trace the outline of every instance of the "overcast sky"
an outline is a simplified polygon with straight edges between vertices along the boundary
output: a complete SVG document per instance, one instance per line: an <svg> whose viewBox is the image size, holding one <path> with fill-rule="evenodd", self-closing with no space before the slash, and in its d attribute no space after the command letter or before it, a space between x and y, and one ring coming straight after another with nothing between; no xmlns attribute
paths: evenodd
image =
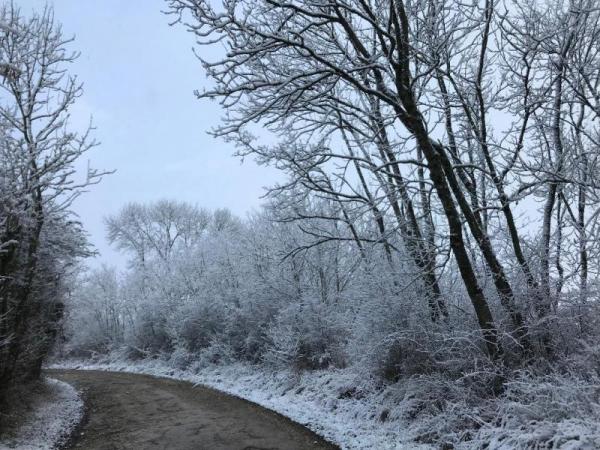
<svg viewBox="0 0 600 450"><path fill-rule="evenodd" d="M199 62L192 53L194 37L179 26L168 26L173 18L160 13L166 6L164 0L56 0L48 4L54 5L56 20L62 23L65 34L76 36L72 48L81 51L81 56L71 69L84 83L84 95L74 109L73 119L78 126L84 126L92 115L97 130L96 137L102 144L88 155L92 167L117 171L76 202L75 209L90 234L93 243L102 254L101 262L122 264L123 259L106 244L103 217L112 214L129 201L151 201L163 198L185 200L209 208L227 207L241 216L260 205L264 187L273 184L278 176L274 169L259 167L250 160L242 162L232 156L233 147L208 135L207 131L218 123L222 113L218 103L194 98L193 91L204 87L207 81ZM16 3L27 13L46 4L44 0L20 0ZM216 51L204 48L200 51Z"/></svg>

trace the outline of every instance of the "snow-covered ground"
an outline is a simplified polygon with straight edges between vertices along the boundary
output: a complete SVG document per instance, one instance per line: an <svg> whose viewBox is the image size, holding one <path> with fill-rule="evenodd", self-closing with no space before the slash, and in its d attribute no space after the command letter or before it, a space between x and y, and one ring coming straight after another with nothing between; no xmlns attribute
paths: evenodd
<svg viewBox="0 0 600 450"><path fill-rule="evenodd" d="M404 430L398 406L398 400L391 389L365 394L356 390L355 376L343 370L333 371L309 372L301 374L274 372L269 373L239 364L204 368L196 373L174 369L161 360L136 363L109 362L95 363L80 361L71 361L55 364L50 368L73 368L87 370L106 370L138 373L183 380L213 388L248 400L286 416L312 430L318 434L348 450L412 450L434 448L427 445L416 444Z"/></svg>
<svg viewBox="0 0 600 450"><path fill-rule="evenodd" d="M84 409L83 401L75 389L67 383L50 378L46 378L43 393L33 401L32 408L27 417L16 431L0 443L0 449L39 450L49 450L54 449L65 443L75 428L82 420Z"/></svg>
<svg viewBox="0 0 600 450"><path fill-rule="evenodd" d="M221 366L191 366L185 370L174 369L173 361L158 360L143 360L136 362L125 362L107 357L97 362L71 360L55 364L51 368L122 371L183 380L210 387L248 400L287 416L347 450L416 450L452 448L459 450L487 449L493 450L534 449L546 448L556 450L590 450L600 448L600 383L594 378L589 380L566 376L530 377L515 378L507 384L505 394L501 397L484 401L475 396L469 400L469 392L451 380L416 376L385 387L370 384L366 375L361 376L349 369L296 372L286 371L270 371L264 367L255 367L238 363ZM439 404L445 404L442 412Z"/></svg>

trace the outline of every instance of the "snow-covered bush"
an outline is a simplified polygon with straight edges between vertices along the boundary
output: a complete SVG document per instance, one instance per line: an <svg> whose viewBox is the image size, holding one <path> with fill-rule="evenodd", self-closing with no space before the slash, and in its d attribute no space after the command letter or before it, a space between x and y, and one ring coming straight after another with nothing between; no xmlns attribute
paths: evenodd
<svg viewBox="0 0 600 450"><path fill-rule="evenodd" d="M182 306L169 317L169 334L178 347L190 353L197 353L209 347L211 344L223 330L227 318L222 304L217 304L208 300L200 300L200 301Z"/></svg>
<svg viewBox="0 0 600 450"><path fill-rule="evenodd" d="M223 329L213 344L213 351L220 347L227 346L228 350L221 352L229 354L235 360L249 361L255 363L260 362L267 348L271 341L268 332L269 327L277 310L268 306L264 308L256 307L251 300L247 300L243 306L230 308L228 312L229 316L223 324Z"/></svg>
<svg viewBox="0 0 600 450"><path fill-rule="evenodd" d="M317 301L306 300L298 304L293 304L281 310L269 332L272 345L265 357L265 361L280 367L291 367L297 370L312 370L333 367L343 367L347 364L346 347L349 329L341 322L341 317L335 315L323 304Z"/></svg>
<svg viewBox="0 0 600 450"><path fill-rule="evenodd" d="M145 311L141 311L136 319L132 336L132 346L142 350L150 355L158 355L168 353L173 350L173 342L168 331L167 322L167 318L159 312L154 310L149 310Z"/></svg>
<svg viewBox="0 0 600 450"><path fill-rule="evenodd" d="M494 416L484 422L473 438L476 442L492 449L523 448L579 448L583 449L600 447L600 380L596 375L583 378L575 374L564 375L554 374L539 376L525 372L519 372L510 380L505 383L505 393L495 404Z"/></svg>
<svg viewBox="0 0 600 450"><path fill-rule="evenodd" d="M408 430L414 440L418 442L441 445L469 440L472 434L486 418L487 410L486 406L489 400L482 398L459 379L452 379L440 374L413 376L398 383L396 390L398 401L398 413L407 424Z"/></svg>

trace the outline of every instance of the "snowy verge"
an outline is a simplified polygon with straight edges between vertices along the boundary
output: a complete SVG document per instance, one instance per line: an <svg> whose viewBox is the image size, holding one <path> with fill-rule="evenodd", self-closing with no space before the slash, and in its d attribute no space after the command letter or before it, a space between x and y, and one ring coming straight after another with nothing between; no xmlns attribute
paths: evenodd
<svg viewBox="0 0 600 450"><path fill-rule="evenodd" d="M250 401L284 415L347 450L362 450L371 449L386 450L431 449L431 446L418 444L406 433L398 409L397 399L389 389L364 393L357 390L356 375L342 370L330 370L297 374L289 372L268 372L240 364L205 367L195 373L188 370L178 370L159 360L147 360L140 362L111 362L95 363L87 361L66 361L53 364L50 369L103 370L144 374L180 380L210 387Z"/></svg>
<svg viewBox="0 0 600 450"><path fill-rule="evenodd" d="M39 450L50 450L58 448L66 443L75 428L83 418L84 404L76 390L70 384L51 378L46 378L43 382L43 393L35 398L26 418L16 430L0 442L0 449Z"/></svg>
<svg viewBox="0 0 600 450"><path fill-rule="evenodd" d="M485 448L489 450L533 449L574 450L600 449L600 378L553 374L538 376L525 372L515 372L505 386L504 395L494 398L483 398L463 383L436 375L410 377L385 387L371 382L368 376L349 369L331 369L305 372L273 371L263 367L234 363L222 366L191 364L185 370L177 369L174 361L156 359L133 362L107 356L97 361L65 361L55 364L51 368L118 371L164 377L206 386L250 401L288 417L347 450L409 450L442 449L471 450Z"/></svg>

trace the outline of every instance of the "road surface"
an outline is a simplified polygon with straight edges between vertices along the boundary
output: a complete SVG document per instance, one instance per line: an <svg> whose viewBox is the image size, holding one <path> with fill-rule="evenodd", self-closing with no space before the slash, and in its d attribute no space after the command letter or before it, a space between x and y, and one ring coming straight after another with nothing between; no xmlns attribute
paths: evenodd
<svg viewBox="0 0 600 450"><path fill-rule="evenodd" d="M122 373L91 371L51 371L50 376L70 383L83 393L87 409L87 419L74 440L72 448L90 450L153 450L157 449L172 450L331 450L338 448L301 426L275 413L243 400L204 387L193 387L190 383L147 376Z"/></svg>

